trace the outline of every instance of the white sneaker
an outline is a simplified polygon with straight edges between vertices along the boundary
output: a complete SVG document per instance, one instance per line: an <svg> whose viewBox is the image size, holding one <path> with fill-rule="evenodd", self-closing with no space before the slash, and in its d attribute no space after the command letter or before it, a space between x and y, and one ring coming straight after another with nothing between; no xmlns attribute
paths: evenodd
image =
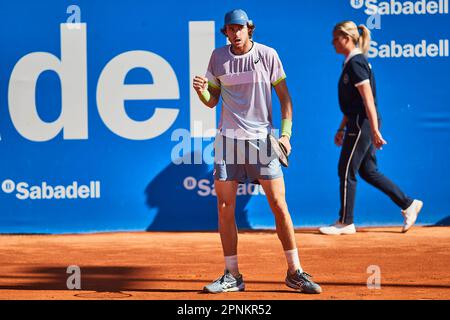
<svg viewBox="0 0 450 320"><path fill-rule="evenodd" d="M355 234L356 233L356 229L354 224L351 224L347 225L337 222L335 224L327 227L323 227L319 228L320 233L327 235L340 235L344 234L345 235Z"/></svg>
<svg viewBox="0 0 450 320"><path fill-rule="evenodd" d="M402 215L404 216L404 224L402 232L405 233L414 225L417 219L418 215L421 210L423 206L423 202L419 200L414 200L410 207L405 210L402 211Z"/></svg>

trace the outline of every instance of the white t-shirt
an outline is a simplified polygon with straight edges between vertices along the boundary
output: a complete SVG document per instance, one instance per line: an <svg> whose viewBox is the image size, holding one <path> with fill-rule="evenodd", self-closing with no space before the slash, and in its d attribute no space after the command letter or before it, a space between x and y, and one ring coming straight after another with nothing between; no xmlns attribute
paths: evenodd
<svg viewBox="0 0 450 320"><path fill-rule="evenodd" d="M251 50L243 55L234 55L231 51L231 44L214 50L211 57L206 75L210 86L220 89L223 103L222 112L219 125L222 135L230 138L248 140L266 138L268 133L272 132L273 128L272 121L272 86L275 86L286 77L282 64L276 51L272 48L254 42Z"/></svg>

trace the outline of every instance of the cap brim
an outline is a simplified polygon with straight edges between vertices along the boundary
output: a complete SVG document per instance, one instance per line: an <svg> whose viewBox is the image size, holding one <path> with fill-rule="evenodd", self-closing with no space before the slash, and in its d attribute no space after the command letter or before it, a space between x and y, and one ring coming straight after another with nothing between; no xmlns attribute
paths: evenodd
<svg viewBox="0 0 450 320"><path fill-rule="evenodd" d="M237 20L233 20L229 21L224 25L230 25L234 24L239 25L247 25L248 21L247 20L243 20L239 19Z"/></svg>

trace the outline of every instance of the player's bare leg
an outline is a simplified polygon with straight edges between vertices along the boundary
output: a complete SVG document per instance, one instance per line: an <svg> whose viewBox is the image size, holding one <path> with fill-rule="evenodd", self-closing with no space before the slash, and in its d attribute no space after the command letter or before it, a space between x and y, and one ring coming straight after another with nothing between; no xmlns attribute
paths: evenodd
<svg viewBox="0 0 450 320"><path fill-rule="evenodd" d="M225 274L203 288L205 292L214 293L241 291L245 291L245 284L242 275L239 273L237 257L237 250L238 234L235 219L236 195L238 183L234 181L223 181L215 180L215 185L218 201L219 229L225 260Z"/></svg>
<svg viewBox="0 0 450 320"><path fill-rule="evenodd" d="M237 250L238 234L235 219L236 195L238 187L238 183L235 181L223 181L215 180L215 189L217 194L218 204L218 209L219 229L223 250L225 256L233 256L237 255Z"/></svg>
<svg viewBox="0 0 450 320"><path fill-rule="evenodd" d="M295 236L294 228L285 197L285 188L284 177L271 180L261 180L259 181L265 192L270 206L275 217L277 234L282 244L286 256L288 267L287 275L285 281L286 285L302 293L317 294L323 292L320 286L312 281L310 275L304 272L300 264Z"/></svg>
<svg viewBox="0 0 450 320"><path fill-rule="evenodd" d="M294 229L292 221L285 198L285 187L284 178L282 177L272 180L261 180L259 181L265 192L270 206L275 217L277 234L285 251L292 250L297 248Z"/></svg>

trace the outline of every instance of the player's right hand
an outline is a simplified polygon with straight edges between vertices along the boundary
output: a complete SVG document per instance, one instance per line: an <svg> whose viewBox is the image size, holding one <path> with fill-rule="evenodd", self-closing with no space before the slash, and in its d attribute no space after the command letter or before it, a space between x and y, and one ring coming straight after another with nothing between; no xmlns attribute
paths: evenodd
<svg viewBox="0 0 450 320"><path fill-rule="evenodd" d="M205 77L199 76L195 76L194 80L193 81L193 88L199 93L201 93L207 90L208 88L208 79Z"/></svg>

